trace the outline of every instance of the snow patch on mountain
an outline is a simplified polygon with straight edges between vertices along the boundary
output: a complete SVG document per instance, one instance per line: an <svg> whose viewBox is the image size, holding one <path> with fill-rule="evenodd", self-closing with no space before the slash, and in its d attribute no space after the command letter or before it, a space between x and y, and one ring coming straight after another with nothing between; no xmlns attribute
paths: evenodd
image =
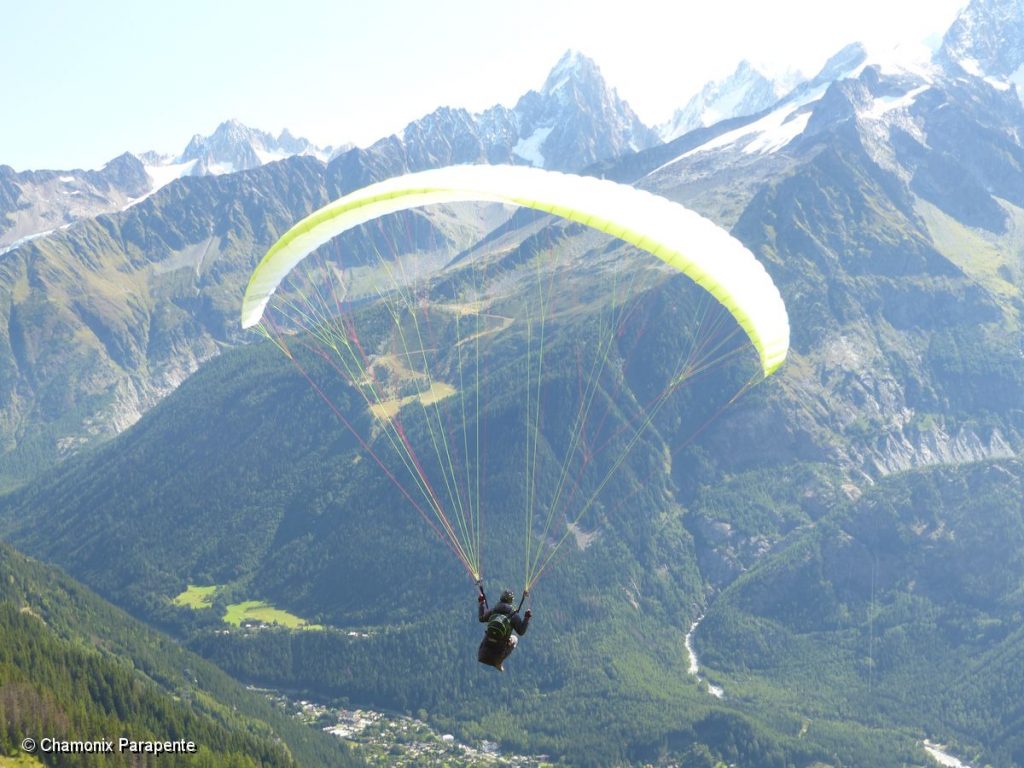
<svg viewBox="0 0 1024 768"><path fill-rule="evenodd" d="M197 163L196 159L185 162L168 162L144 165L145 171L151 182L151 187L146 194L132 199L120 210L126 210L148 198L171 182L189 175L194 175L193 171Z"/></svg>
<svg viewBox="0 0 1024 768"><path fill-rule="evenodd" d="M963 70L969 74L976 77L984 77L984 72L980 64L977 60L970 57L963 57L958 62Z"/></svg>
<svg viewBox="0 0 1024 768"><path fill-rule="evenodd" d="M685 153L679 157L688 157L704 152L709 152L733 145L742 150L744 154L762 154L777 151L801 134L806 127L811 112L787 105L751 123L723 134Z"/></svg>
<svg viewBox="0 0 1024 768"><path fill-rule="evenodd" d="M1019 98L1024 102L1024 63L1022 63L1008 78L1009 83L1015 87Z"/></svg>
<svg viewBox="0 0 1024 768"><path fill-rule="evenodd" d="M35 239L49 235L56 231L68 229L71 224L65 224L59 227L26 235L5 245L0 244L0 255L5 254Z"/></svg>
<svg viewBox="0 0 1024 768"><path fill-rule="evenodd" d="M863 119L874 120L883 120L887 114L897 110L904 110L912 106L919 95L929 89L930 85L925 83L901 95L882 96L875 99L866 107L858 111L858 116Z"/></svg>
<svg viewBox="0 0 1024 768"><path fill-rule="evenodd" d="M545 159L541 149L544 142L553 130L553 126L550 127L538 128L531 134L528 137L520 138L512 150L514 154L523 159L528 161L532 165L536 167L544 167L545 163Z"/></svg>

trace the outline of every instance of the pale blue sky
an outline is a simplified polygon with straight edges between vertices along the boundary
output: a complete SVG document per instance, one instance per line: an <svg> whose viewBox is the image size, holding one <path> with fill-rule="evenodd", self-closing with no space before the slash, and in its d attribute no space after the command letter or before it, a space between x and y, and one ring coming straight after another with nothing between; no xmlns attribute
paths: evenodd
<svg viewBox="0 0 1024 768"><path fill-rule="evenodd" d="M844 44L859 39L879 45L919 41L948 27L965 0L776 0L770 2L743 0L577 2L573 0L518 0L499 4L488 0L389 0L363 1L295 0L285 3L199 0L0 0L0 71L5 73L0 124L0 162L18 169L98 167L125 150L179 153L194 133L208 134L229 117L275 134L285 127L320 144L370 143L443 104L479 110L496 103L512 105L523 92L538 87L565 49L574 48L595 59L606 79L649 125L662 122L706 81L727 75L742 58L781 69L787 64L812 71Z"/></svg>

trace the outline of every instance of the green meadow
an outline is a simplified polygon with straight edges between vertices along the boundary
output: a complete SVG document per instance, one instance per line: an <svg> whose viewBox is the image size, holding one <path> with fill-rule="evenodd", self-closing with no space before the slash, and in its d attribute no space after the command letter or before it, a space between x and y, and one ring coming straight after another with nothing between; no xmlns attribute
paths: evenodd
<svg viewBox="0 0 1024 768"><path fill-rule="evenodd" d="M238 627L245 621L252 621L285 627L291 629L322 629L321 625L314 625L300 617L273 606L265 601L249 600L227 605L225 614L222 618L225 623ZM199 586L190 584L187 589L172 599L172 604L199 610L212 608L215 595L222 585Z"/></svg>

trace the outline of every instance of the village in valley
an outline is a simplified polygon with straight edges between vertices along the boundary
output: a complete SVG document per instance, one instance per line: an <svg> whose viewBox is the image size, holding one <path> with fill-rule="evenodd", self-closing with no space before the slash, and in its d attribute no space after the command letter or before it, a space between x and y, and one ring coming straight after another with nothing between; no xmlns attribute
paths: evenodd
<svg viewBox="0 0 1024 768"><path fill-rule="evenodd" d="M417 717L338 705L328 705L290 697L280 692L250 687L265 696L294 717L348 742L371 764L393 766L443 766L447 768L467 768L481 766L500 768L541 768L554 765L546 756L526 756L510 754L500 751L497 743L485 740L472 744L462 743L451 733L440 733L425 722L426 712Z"/></svg>

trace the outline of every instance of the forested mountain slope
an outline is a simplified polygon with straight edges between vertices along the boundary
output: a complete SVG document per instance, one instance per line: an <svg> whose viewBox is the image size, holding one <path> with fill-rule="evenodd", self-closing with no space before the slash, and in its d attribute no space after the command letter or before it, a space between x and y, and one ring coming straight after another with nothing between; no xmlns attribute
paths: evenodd
<svg viewBox="0 0 1024 768"><path fill-rule="evenodd" d="M0 742L5 755L23 751L22 739L93 740L113 739L115 749L108 755L37 752L45 765L136 765L141 756L118 748L117 739L124 735L136 742L193 742L197 751L162 754L158 760L173 765L293 766L360 765L359 761L334 738L316 732L278 711L258 695L250 692L209 663L108 604L66 576L1 545L0 552Z"/></svg>

